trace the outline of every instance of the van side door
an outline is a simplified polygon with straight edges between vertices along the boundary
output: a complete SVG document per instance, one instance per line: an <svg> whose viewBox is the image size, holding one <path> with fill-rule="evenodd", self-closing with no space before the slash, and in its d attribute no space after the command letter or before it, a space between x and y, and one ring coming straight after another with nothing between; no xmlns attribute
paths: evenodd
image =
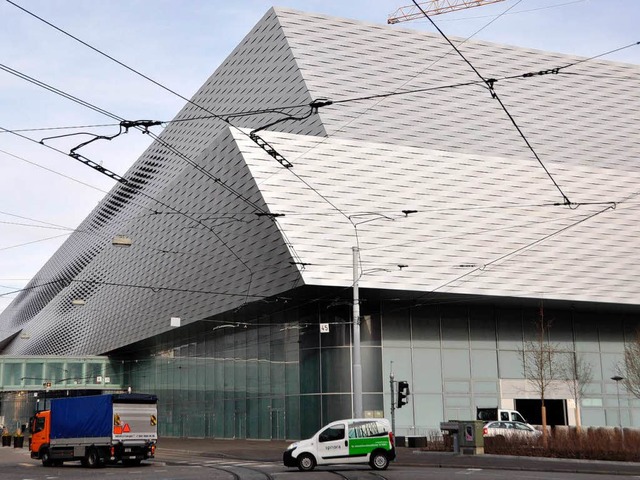
<svg viewBox="0 0 640 480"><path fill-rule="evenodd" d="M347 436L347 430L345 422L338 422L329 425L318 433L317 450L318 448L318 464L327 463L348 463L349 459L349 442Z"/></svg>

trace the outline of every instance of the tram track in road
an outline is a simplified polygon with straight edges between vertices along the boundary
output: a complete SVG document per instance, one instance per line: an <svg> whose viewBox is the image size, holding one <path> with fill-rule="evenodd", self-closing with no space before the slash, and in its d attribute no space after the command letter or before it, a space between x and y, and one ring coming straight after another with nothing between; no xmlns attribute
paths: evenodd
<svg viewBox="0 0 640 480"><path fill-rule="evenodd" d="M207 464L206 467L221 471L223 471L232 475L234 480L275 480L271 474L260 469L255 467L250 467L246 465L239 464L229 465L215 465ZM241 475L231 469L240 469L251 472L261 476L253 476L249 477L245 475Z"/></svg>
<svg viewBox="0 0 640 480"><path fill-rule="evenodd" d="M347 472L356 474L353 476L345 475L346 472L344 470L340 471L334 470L326 470L326 472L331 473L338 476L344 480L359 480L377 478L383 480L388 480L386 477L378 473L367 470L352 470Z"/></svg>
<svg viewBox="0 0 640 480"><path fill-rule="evenodd" d="M231 480L280 480L284 478L298 479L301 473L311 478L338 478L344 480L390 480L384 474L364 468L360 469L347 466L343 469L334 469L316 468L313 472L300 472L296 469L283 469L280 462L259 461L225 458L212 459L192 454L188 452L175 452L171 457L165 459L166 465L177 466L196 466L213 470L228 475Z"/></svg>

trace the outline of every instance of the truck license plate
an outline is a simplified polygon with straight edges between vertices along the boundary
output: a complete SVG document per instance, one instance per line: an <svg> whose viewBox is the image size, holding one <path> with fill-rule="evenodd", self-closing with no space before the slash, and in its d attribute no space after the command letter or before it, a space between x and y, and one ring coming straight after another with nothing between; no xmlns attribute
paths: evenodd
<svg viewBox="0 0 640 480"><path fill-rule="evenodd" d="M127 453L131 452L131 448L125 448L124 452L125 451Z"/></svg>

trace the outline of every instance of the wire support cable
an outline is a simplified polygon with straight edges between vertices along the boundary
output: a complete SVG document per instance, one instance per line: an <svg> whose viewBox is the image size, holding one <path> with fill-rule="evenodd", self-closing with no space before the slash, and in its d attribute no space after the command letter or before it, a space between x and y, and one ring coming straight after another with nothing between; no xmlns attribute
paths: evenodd
<svg viewBox="0 0 640 480"><path fill-rule="evenodd" d="M222 118L228 119L275 113L288 116L273 123L276 124L296 117L286 114L285 110L294 110L306 107L312 106L314 102L291 105L283 105L269 108L244 110L239 112L225 112L166 120L158 120L157 124L163 126L180 123ZM565 69L640 45L639 41L610 50L591 57L557 67L552 67L540 70L505 76L492 79L494 84L508 80L527 78L557 74L591 76L595 78L618 78L626 80L636 80L636 77L620 77L612 75L591 75L584 73L564 72ZM431 92L468 86L486 85L486 80L478 80L438 86L403 90L384 93L337 99L332 100L321 106L338 105L414 94ZM114 123L78 125L11 129L11 131L20 133L29 132L114 127L120 126L122 122ZM28 76L15 70L17 76L26 80ZM12 73L10 67L4 66L3 70ZM262 126L260 131L268 126Z"/></svg>
<svg viewBox="0 0 640 480"><path fill-rule="evenodd" d="M485 84L493 99L496 99L503 110L507 115L519 134L525 142L527 146L553 183L563 198L563 204L567 206L571 207L572 203L560 187L544 164L541 159L528 140L521 129L516 122L514 118L508 111L506 107L497 94L494 89L495 79L486 79L464 55L460 50L448 37L422 8L416 0L412 0L415 5L423 14L440 34L463 60Z"/></svg>
<svg viewBox="0 0 640 480"><path fill-rule="evenodd" d="M10 4L36 19L44 23L57 31L90 49L100 55L105 57L131 72L141 77L168 92L174 95L192 105L210 114L214 118L219 120L236 129L244 135L250 135L231 123L229 119L214 113L207 108L182 95L174 90L133 68L121 61L97 48L48 21L14 2L10 0L5 0Z"/></svg>
<svg viewBox="0 0 640 480"><path fill-rule="evenodd" d="M568 230L610 210L615 210L618 204L612 201L608 206L589 215L585 216L574 222L550 233L523 246L502 255L482 265L478 266L467 272L451 280L444 283L418 298L419 299L438 291L475 273L484 271L489 267L495 264L515 257L527 250L540 244Z"/></svg>

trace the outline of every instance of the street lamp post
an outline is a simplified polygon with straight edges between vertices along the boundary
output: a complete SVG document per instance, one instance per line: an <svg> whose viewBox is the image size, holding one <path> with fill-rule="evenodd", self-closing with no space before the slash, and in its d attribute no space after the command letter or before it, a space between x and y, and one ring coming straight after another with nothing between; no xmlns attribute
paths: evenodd
<svg viewBox="0 0 640 480"><path fill-rule="evenodd" d="M362 377L361 352L360 339L360 307L358 282L359 274L359 247L352 247L353 255L353 394L354 418L363 418Z"/></svg>
<svg viewBox="0 0 640 480"><path fill-rule="evenodd" d="M624 377L617 375L610 378L616 382L617 398L618 406L619 426L622 433L622 429L621 408L620 399L619 382L624 379Z"/></svg>

